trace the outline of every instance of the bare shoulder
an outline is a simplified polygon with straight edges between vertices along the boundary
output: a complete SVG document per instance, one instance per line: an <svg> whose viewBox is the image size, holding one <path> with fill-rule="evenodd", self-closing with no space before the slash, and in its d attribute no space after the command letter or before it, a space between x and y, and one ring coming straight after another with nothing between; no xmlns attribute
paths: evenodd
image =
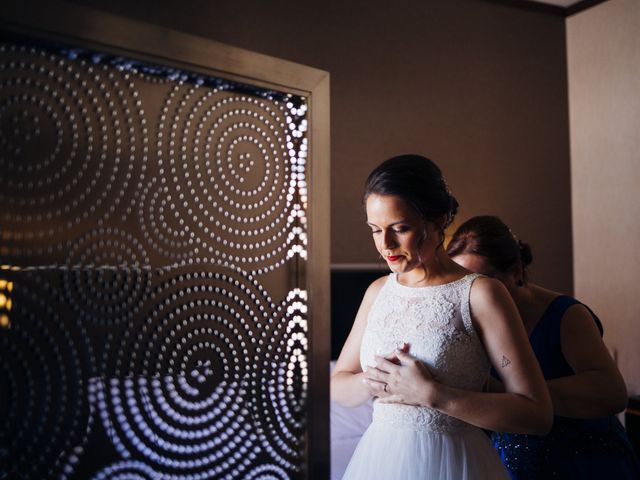
<svg viewBox="0 0 640 480"><path fill-rule="evenodd" d="M373 281L369 286L366 291L364 296L363 301L372 301L377 295L384 285L388 280L389 276L385 275Z"/></svg>
<svg viewBox="0 0 640 480"><path fill-rule="evenodd" d="M584 319L588 319L589 321L594 322L594 319L589 309L584 305L580 303L577 303L570 306L566 311L563 317L563 321L565 319L572 321L584 321Z"/></svg>
<svg viewBox="0 0 640 480"><path fill-rule="evenodd" d="M385 284L389 276L383 276L372 282L367 289L363 297L354 322L354 329L363 328L367 321L369 312L384 284Z"/></svg>
<svg viewBox="0 0 640 480"><path fill-rule="evenodd" d="M472 307L477 304L479 306L486 303L490 304L497 301L502 301L506 298L511 298L505 286L499 281L493 278L482 276L475 279L472 285L470 293L470 300Z"/></svg>
<svg viewBox="0 0 640 480"><path fill-rule="evenodd" d="M485 276L476 278L471 288L469 300L472 320L476 326L482 330L487 326L494 328L497 324L519 322L519 317L518 312L513 300L505 286L498 280Z"/></svg>
<svg viewBox="0 0 640 480"><path fill-rule="evenodd" d="M359 312L359 315L361 311L366 314L374 302L378 295L378 294L388 279L388 275L379 278L373 281L367 288L361 301Z"/></svg>
<svg viewBox="0 0 640 480"><path fill-rule="evenodd" d="M560 325L560 336L562 353L569 364L576 373L593 370L605 371L620 384L625 384L607 347L603 340L601 332L594 318L588 308L581 304L575 304L568 308L562 317Z"/></svg>
<svg viewBox="0 0 640 480"><path fill-rule="evenodd" d="M568 308L562 317L561 326L562 331L577 331L585 329L600 333L594 317L588 308L584 304L577 303Z"/></svg>

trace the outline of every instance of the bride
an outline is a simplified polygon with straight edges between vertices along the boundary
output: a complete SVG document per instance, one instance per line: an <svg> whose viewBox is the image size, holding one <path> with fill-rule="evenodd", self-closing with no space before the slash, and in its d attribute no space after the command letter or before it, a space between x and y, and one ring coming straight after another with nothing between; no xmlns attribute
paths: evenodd
<svg viewBox="0 0 640 480"><path fill-rule="evenodd" d="M365 294L350 333L338 359L331 378L331 399L345 406L357 406L374 397L373 421L361 439L343 477L348 480L421 479L507 479L508 475L483 429L515 433L544 434L551 428L552 412L550 397L513 301L500 282L468 271L449 259L443 248L444 232L457 211L457 202L449 191L439 168L428 159L415 155L404 155L384 161L368 177L365 189L366 214L376 248L387 263L392 273L373 282ZM491 367L495 368L505 386L505 393L482 392Z"/></svg>

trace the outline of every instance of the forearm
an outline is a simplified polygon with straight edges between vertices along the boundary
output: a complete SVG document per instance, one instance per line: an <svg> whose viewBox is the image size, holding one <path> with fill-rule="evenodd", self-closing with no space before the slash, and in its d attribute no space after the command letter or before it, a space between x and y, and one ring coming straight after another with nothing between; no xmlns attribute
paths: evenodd
<svg viewBox="0 0 640 480"><path fill-rule="evenodd" d="M361 372L357 373L341 371L339 372L334 372L331 377L330 386L330 399L346 407L355 407L361 405L371 398L371 394L367 386L364 382L364 374Z"/></svg>
<svg viewBox="0 0 640 480"><path fill-rule="evenodd" d="M599 371L587 371L573 375L550 380L547 383L550 392L555 414L560 416L585 419L602 417L614 414L625 409L627 402L627 392L623 380L607 372Z"/></svg>
<svg viewBox="0 0 640 480"><path fill-rule="evenodd" d="M547 401L543 398L539 399L531 398L515 393L492 393L468 391L441 385L437 389L437 394L432 400L426 399L425 405L466 422L488 430L524 434L543 435L547 433L552 426L553 416Z"/></svg>

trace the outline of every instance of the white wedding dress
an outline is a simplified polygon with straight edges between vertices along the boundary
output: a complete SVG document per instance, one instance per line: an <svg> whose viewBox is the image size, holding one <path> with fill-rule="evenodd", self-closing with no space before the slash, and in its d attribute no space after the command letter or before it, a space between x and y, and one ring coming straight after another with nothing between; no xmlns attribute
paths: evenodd
<svg viewBox="0 0 640 480"><path fill-rule="evenodd" d="M480 391L488 377L490 364L482 344L471 322L469 306L469 291L478 274L471 274L449 284L416 288L404 286L398 283L396 274L390 274L372 306L362 341L360 358L362 367L374 365L374 354L386 355L404 342L410 343L410 353L425 363L440 382L462 389ZM385 404L375 401L373 407L373 421L362 437L345 472L343 480L496 480L509 478L487 435L479 428L430 408L395 404Z"/></svg>

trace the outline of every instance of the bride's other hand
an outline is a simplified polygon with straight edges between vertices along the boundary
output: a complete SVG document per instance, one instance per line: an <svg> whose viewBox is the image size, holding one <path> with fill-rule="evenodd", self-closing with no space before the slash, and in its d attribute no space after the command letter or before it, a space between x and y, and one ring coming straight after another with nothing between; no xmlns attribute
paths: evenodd
<svg viewBox="0 0 640 480"><path fill-rule="evenodd" d="M375 397L384 397L389 395L385 391L385 382L374 380L373 377L376 373L372 371L377 369L377 366L367 366L362 373L362 381L368 388L370 396ZM405 342L398 346L398 348L385 355L375 357L383 358L388 361L397 365L401 364L397 354L398 351L408 352L409 348L409 344ZM369 372L371 372L372 377L369 377ZM384 373L389 373L385 371ZM388 390L388 385L386 389Z"/></svg>
<svg viewBox="0 0 640 480"><path fill-rule="evenodd" d="M397 354L399 352L409 353L410 344L405 342L404 342L391 352L386 355L382 355L383 358L392 362L397 365L400 365L400 360Z"/></svg>
<svg viewBox="0 0 640 480"><path fill-rule="evenodd" d="M435 395L435 378L424 363L408 353L407 348L395 350L394 354L384 357L375 355L376 366L369 369L365 372L365 380L375 395L379 397L381 403L396 403L423 406L431 405L430 397Z"/></svg>

